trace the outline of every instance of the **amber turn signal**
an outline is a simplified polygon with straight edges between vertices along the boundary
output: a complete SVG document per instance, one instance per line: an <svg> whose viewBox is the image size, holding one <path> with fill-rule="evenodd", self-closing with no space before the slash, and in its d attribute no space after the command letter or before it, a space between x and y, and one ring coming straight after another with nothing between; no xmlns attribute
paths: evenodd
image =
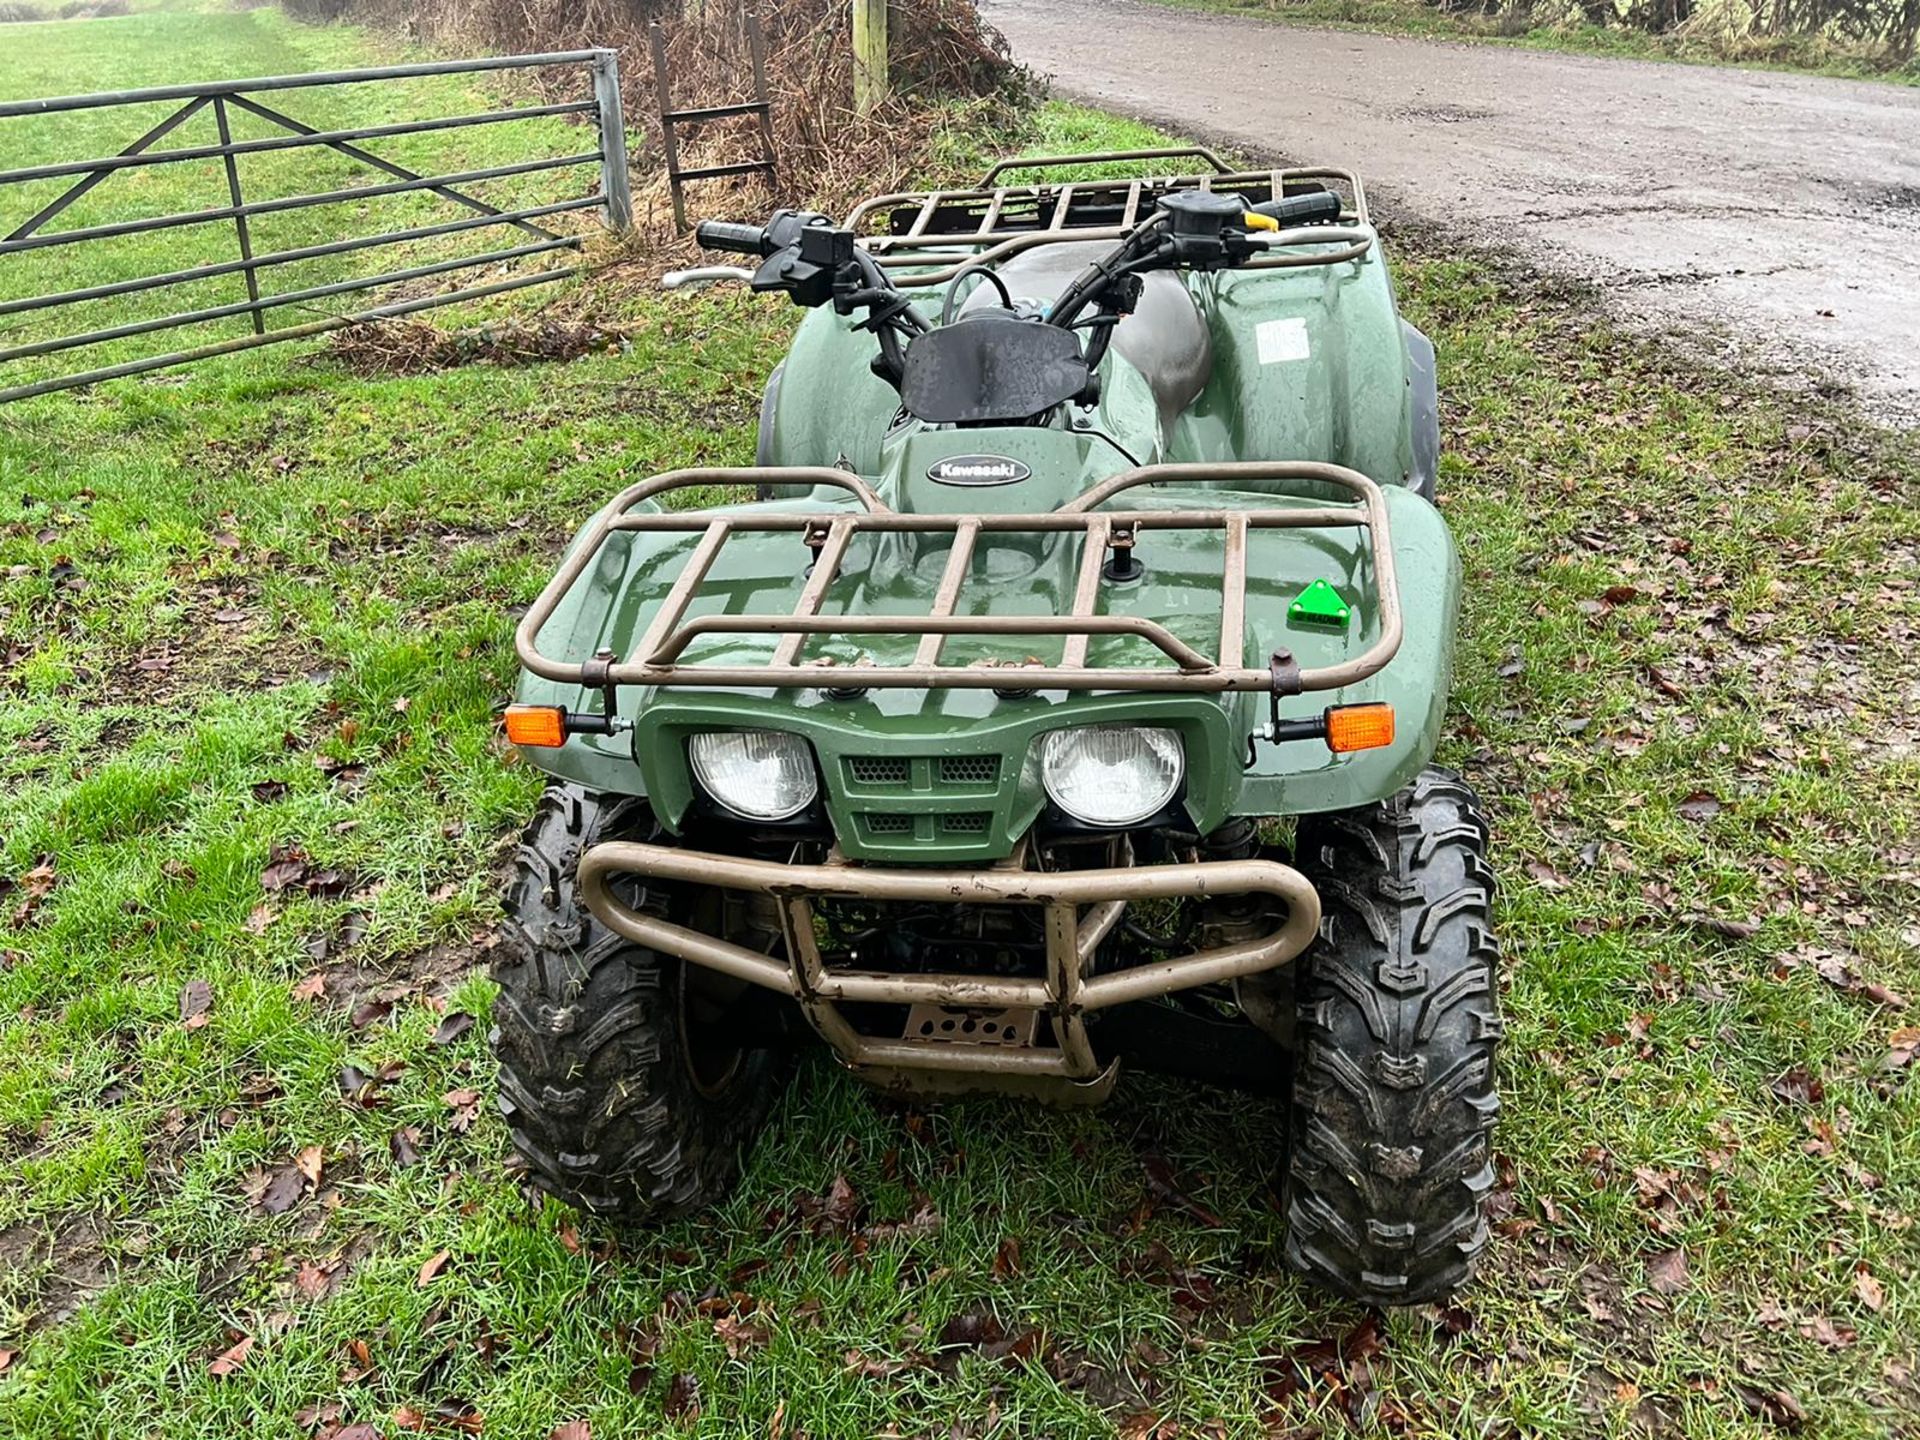
<svg viewBox="0 0 1920 1440"><path fill-rule="evenodd" d="M508 739L517 746L540 748L557 748L564 744L566 737L566 711L564 707L546 706L511 705L505 711L505 728Z"/></svg>
<svg viewBox="0 0 1920 1440"><path fill-rule="evenodd" d="M1333 753L1345 753L1389 746L1395 740L1395 719L1393 707L1383 702L1330 708L1325 712L1326 744Z"/></svg>

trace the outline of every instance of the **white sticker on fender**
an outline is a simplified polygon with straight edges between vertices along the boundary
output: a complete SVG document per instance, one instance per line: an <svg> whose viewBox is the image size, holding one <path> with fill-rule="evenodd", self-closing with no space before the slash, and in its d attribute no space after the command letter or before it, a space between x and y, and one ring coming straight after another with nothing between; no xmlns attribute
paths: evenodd
<svg viewBox="0 0 1920 1440"><path fill-rule="evenodd" d="M1299 317L1262 322L1255 328L1259 362L1262 366L1310 359L1310 348L1306 320Z"/></svg>

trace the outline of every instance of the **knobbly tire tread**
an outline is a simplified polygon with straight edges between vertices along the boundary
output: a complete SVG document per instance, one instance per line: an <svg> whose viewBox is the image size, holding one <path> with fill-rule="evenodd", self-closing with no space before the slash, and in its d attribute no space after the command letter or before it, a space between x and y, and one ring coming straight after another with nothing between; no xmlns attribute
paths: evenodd
<svg viewBox="0 0 1920 1440"><path fill-rule="evenodd" d="M499 1104L517 1149L539 1187L589 1212L624 1222L663 1220L699 1209L723 1197L737 1177L740 1153L761 1124L781 1084L781 1067L768 1052L749 1052L717 1096L702 1095L683 1061L678 1016L681 963L634 944L604 927L579 901L574 878L580 854L591 845L610 839L658 839L658 829L643 799L599 795L570 784L553 784L545 791L521 841L491 971L499 987L491 1039L499 1065ZM664 913L667 902L631 881L616 886L636 908Z"/></svg>
<svg viewBox="0 0 1920 1440"><path fill-rule="evenodd" d="M1294 862L1321 892L1323 915L1320 937L1296 963L1297 1053L1287 1184L1287 1257L1293 1268L1319 1285L1371 1305L1404 1305L1443 1300L1468 1282L1489 1238L1485 1206L1495 1183L1490 1143L1498 1109L1494 1057L1501 1032L1487 827L1475 796L1453 772L1429 767L1406 789L1375 806L1300 820Z"/></svg>

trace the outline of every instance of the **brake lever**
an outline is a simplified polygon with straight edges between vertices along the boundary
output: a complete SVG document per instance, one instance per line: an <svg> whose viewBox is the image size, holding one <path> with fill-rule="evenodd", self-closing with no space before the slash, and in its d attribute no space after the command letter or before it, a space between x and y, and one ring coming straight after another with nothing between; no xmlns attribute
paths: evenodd
<svg viewBox="0 0 1920 1440"><path fill-rule="evenodd" d="M743 267L724 265L710 265L668 272L662 275L660 283L664 290L677 290L698 287L724 281L750 282L754 277L756 271Z"/></svg>

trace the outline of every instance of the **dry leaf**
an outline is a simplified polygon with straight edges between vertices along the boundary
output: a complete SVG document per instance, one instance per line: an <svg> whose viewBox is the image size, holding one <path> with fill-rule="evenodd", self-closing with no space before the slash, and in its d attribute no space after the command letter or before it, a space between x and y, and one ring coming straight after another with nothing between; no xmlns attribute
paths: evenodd
<svg viewBox="0 0 1920 1440"><path fill-rule="evenodd" d="M295 1164L297 1169L306 1179L309 1184L317 1189L323 1169L323 1148L317 1144L303 1148L296 1157Z"/></svg>
<svg viewBox="0 0 1920 1440"><path fill-rule="evenodd" d="M700 1392L697 1377L686 1373L678 1373L672 1377L663 1407L664 1413L670 1418L692 1421L697 1419L700 1413Z"/></svg>
<svg viewBox="0 0 1920 1440"><path fill-rule="evenodd" d="M179 1009L183 1028L191 1030L200 1028L209 1023L213 994L210 984L203 980L192 980L185 986L180 996Z"/></svg>
<svg viewBox="0 0 1920 1440"><path fill-rule="evenodd" d="M748 1351L764 1347L769 1343L770 1335L765 1326L736 1316L722 1316L714 1322L715 1335L722 1340L730 1358L738 1358Z"/></svg>
<svg viewBox="0 0 1920 1440"><path fill-rule="evenodd" d="M313 972L292 986L291 995L295 1001L316 1001L324 996L326 977L322 972Z"/></svg>
<svg viewBox="0 0 1920 1440"><path fill-rule="evenodd" d="M1819 1103L1824 1097L1824 1086L1820 1078L1814 1075L1804 1066L1795 1066L1772 1082L1770 1089L1775 1096L1788 1103L1801 1104Z"/></svg>
<svg viewBox="0 0 1920 1440"><path fill-rule="evenodd" d="M1851 1347L1857 1341L1857 1331L1851 1326L1837 1325L1826 1316L1812 1316L1801 1323L1801 1334L1830 1349L1843 1349Z"/></svg>
<svg viewBox="0 0 1920 1440"><path fill-rule="evenodd" d="M432 1034L430 1043L436 1046L446 1046L454 1043L464 1036L473 1028L475 1021L473 1015L460 1011L452 1011L445 1014Z"/></svg>
<svg viewBox="0 0 1920 1440"><path fill-rule="evenodd" d="M450 1250L442 1249L422 1265L418 1273L418 1286L426 1287L445 1270L450 1260Z"/></svg>
<svg viewBox="0 0 1920 1440"><path fill-rule="evenodd" d="M457 1132L465 1133L476 1120L480 1097L478 1092L469 1088L461 1088L446 1093L442 1098L444 1104L455 1112L449 1125Z"/></svg>
<svg viewBox="0 0 1920 1440"><path fill-rule="evenodd" d="M209 1365L209 1374L217 1378L222 1378L230 1374L244 1364L255 1344L253 1337L247 1336L242 1338Z"/></svg>
<svg viewBox="0 0 1920 1440"><path fill-rule="evenodd" d="M1649 1262L1648 1271L1649 1283L1656 1292L1667 1295L1677 1294L1686 1288L1688 1280L1688 1269L1686 1255L1682 1247L1657 1255Z"/></svg>
<svg viewBox="0 0 1920 1440"><path fill-rule="evenodd" d="M419 1129L413 1126L405 1126L395 1131L390 1140L390 1152L395 1163L402 1167L410 1166L419 1160L418 1148L421 1137Z"/></svg>
<svg viewBox="0 0 1920 1440"><path fill-rule="evenodd" d="M1877 1313L1884 1309L1886 1299L1883 1286L1871 1273L1866 1265L1862 1264L1856 1267L1854 1279L1854 1289L1863 1304L1870 1310Z"/></svg>
<svg viewBox="0 0 1920 1440"><path fill-rule="evenodd" d="M1903 1027L1894 1031L1889 1037L1889 1051L1885 1063L1887 1069L1898 1069L1906 1067L1920 1051L1920 1027Z"/></svg>
<svg viewBox="0 0 1920 1440"><path fill-rule="evenodd" d="M266 1214L279 1215L292 1208L305 1192L306 1180L297 1166L288 1165L274 1171L259 1194L257 1204Z"/></svg>
<svg viewBox="0 0 1920 1440"><path fill-rule="evenodd" d="M550 1433L549 1440L592 1440L590 1423L582 1418L558 1424Z"/></svg>
<svg viewBox="0 0 1920 1440"><path fill-rule="evenodd" d="M337 1262L333 1265L323 1266L302 1260L297 1269L294 1282L296 1291L307 1299L322 1299L330 1292L333 1274L337 1268Z"/></svg>
<svg viewBox="0 0 1920 1440"><path fill-rule="evenodd" d="M1700 822L1712 819L1720 813L1723 807L1719 798L1711 793L1703 790L1690 793L1677 807L1678 813L1685 819Z"/></svg>

